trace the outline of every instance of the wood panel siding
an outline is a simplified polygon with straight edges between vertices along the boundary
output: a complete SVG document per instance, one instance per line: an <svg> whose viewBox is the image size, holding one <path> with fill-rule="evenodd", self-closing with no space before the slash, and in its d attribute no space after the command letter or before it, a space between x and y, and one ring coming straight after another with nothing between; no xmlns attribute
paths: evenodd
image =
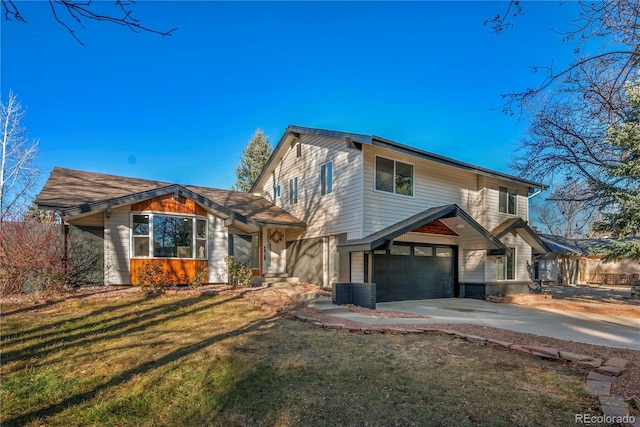
<svg viewBox="0 0 640 427"><path fill-rule="evenodd" d="M430 234L444 235L453 236L458 236L458 234L453 231L439 220L436 220L415 229L411 232Z"/></svg>
<svg viewBox="0 0 640 427"><path fill-rule="evenodd" d="M135 212L140 211L150 211L197 215L202 216L207 216L207 211L191 199L180 196L175 200L171 194L167 194L132 204L131 207L131 211Z"/></svg>
<svg viewBox="0 0 640 427"><path fill-rule="evenodd" d="M362 207L362 163L361 152L354 148L347 148L345 140L309 135L302 135L298 143L301 144L300 154L298 158L296 145L282 148L287 150L280 163L276 165L273 173L266 180L260 192L263 196L307 223L307 230L298 238L310 238L348 232L350 238L361 236ZM321 166L329 161L333 162L333 178L332 193L322 196L320 192L321 186ZM289 180L298 177L298 202L292 206L289 202ZM274 198L273 185L280 185L282 195L278 198Z"/></svg>
<svg viewBox="0 0 640 427"><path fill-rule="evenodd" d="M187 284L191 283L196 275L202 270L207 268L208 264L207 260L179 259L175 258L153 259L133 258L130 262L130 268L131 272L130 279L130 284L141 284L139 278L143 272L146 264L158 265L162 266L163 271L168 273L171 281L178 284Z"/></svg>

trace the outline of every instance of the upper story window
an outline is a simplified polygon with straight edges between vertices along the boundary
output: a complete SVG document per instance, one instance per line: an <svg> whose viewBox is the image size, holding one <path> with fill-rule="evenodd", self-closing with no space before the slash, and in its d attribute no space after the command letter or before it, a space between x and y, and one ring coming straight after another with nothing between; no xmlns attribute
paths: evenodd
<svg viewBox="0 0 640 427"><path fill-rule="evenodd" d="M499 212L504 213L516 215L517 213L517 190L501 186L499 189Z"/></svg>
<svg viewBox="0 0 640 427"><path fill-rule="evenodd" d="M289 204L292 205L296 204L298 200L298 179L299 178L295 177L289 180Z"/></svg>
<svg viewBox="0 0 640 427"><path fill-rule="evenodd" d="M149 213L132 215L131 237L133 257L170 258L207 259L207 220L195 217Z"/></svg>
<svg viewBox="0 0 640 427"><path fill-rule="evenodd" d="M274 199L280 198L281 196L281 187L279 183L278 185L274 186Z"/></svg>
<svg viewBox="0 0 640 427"><path fill-rule="evenodd" d="M511 255L507 256L502 256L497 258L497 280L514 280L516 276L516 248L511 248Z"/></svg>
<svg viewBox="0 0 640 427"><path fill-rule="evenodd" d="M413 186L414 181L413 170L413 165L389 159L382 157L376 156L375 186L376 190L409 196L413 196L414 191Z"/></svg>
<svg viewBox="0 0 640 427"><path fill-rule="evenodd" d="M326 195L332 193L332 180L333 182L332 162L329 162L321 166L321 195Z"/></svg>

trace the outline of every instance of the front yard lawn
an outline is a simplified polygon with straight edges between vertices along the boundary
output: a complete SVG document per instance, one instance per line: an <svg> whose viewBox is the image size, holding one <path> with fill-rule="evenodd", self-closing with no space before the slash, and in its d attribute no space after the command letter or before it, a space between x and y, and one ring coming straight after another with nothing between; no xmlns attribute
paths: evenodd
<svg viewBox="0 0 640 427"><path fill-rule="evenodd" d="M585 392L585 373L564 366L441 336L425 335L361 335L323 330L306 323L288 320L258 309L236 294L222 294L214 296L139 295L114 301L68 301L41 308L3 309L1 329L0 416L1 426L80 425L328 425L456 425L573 425L575 413L597 414L597 401Z"/></svg>

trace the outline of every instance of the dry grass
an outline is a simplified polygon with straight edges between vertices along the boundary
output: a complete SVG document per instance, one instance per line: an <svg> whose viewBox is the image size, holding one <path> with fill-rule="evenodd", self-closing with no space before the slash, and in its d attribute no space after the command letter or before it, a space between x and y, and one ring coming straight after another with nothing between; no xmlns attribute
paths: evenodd
<svg viewBox="0 0 640 427"><path fill-rule="evenodd" d="M584 373L563 366L440 336L416 335L359 335L327 331L299 322L281 319L271 312L259 310L236 294L210 296L134 296L114 301L79 300L21 310L2 316L1 425L8 425L333 425L573 425L575 413L596 413L597 401L585 393Z"/></svg>

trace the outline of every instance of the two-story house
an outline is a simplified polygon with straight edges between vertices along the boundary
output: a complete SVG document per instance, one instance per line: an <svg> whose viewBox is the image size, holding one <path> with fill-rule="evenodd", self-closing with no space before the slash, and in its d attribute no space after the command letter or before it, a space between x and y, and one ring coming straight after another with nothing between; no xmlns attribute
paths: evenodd
<svg viewBox="0 0 640 427"><path fill-rule="evenodd" d="M280 140L252 190L308 224L304 229L266 228L263 240L267 271L283 271L307 281L328 286L336 282L376 282L378 301L448 297L465 295L526 292L531 281L530 266L532 255L546 252L545 246L528 224L529 198L545 189L545 185L461 162L374 136L290 126ZM274 234L285 237L276 243L270 238Z"/></svg>
<svg viewBox="0 0 640 427"><path fill-rule="evenodd" d="M135 284L143 264L151 262L160 265L177 280L189 280L199 271L206 269L209 282L226 282L224 257L230 255L251 264L255 276L294 276L304 281L329 287L336 282L376 282L378 301L465 296L529 291L531 255L547 252L545 246L528 226L528 199L544 189L544 185L433 154L378 137L294 126L288 126L250 194L217 189L55 168L36 201L40 208L58 210L67 226L71 247L75 242L89 240L104 260L91 277L104 277L105 284Z"/></svg>

